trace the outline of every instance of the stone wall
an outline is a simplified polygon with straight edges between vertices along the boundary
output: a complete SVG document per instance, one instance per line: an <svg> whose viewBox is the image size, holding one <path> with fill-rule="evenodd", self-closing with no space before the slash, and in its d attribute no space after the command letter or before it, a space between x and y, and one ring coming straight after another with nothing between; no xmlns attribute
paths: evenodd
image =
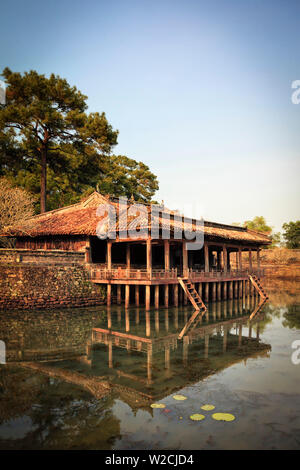
<svg viewBox="0 0 300 470"><path fill-rule="evenodd" d="M43 250L15 249L17 248L12 249L0 248L0 263L7 262L16 262L40 264L55 264L78 263L83 264L85 260L85 253L81 252L58 250Z"/></svg>
<svg viewBox="0 0 300 470"><path fill-rule="evenodd" d="M0 262L0 310L11 309L30 309L45 308L68 307L91 305L100 305L104 303L105 299L105 291L102 286L93 284L89 279L89 274L87 269L84 265L76 264L48 264L10 263Z"/></svg>

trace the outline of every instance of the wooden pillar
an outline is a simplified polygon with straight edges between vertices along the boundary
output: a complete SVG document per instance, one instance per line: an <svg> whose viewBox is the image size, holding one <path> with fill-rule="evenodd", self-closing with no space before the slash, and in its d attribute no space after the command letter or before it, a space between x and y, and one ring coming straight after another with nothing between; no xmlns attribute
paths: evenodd
<svg viewBox="0 0 300 470"><path fill-rule="evenodd" d="M217 284L217 300L221 300L221 283L220 280Z"/></svg>
<svg viewBox="0 0 300 470"><path fill-rule="evenodd" d="M212 300L215 301L216 301L216 282L213 282L212 285Z"/></svg>
<svg viewBox="0 0 300 470"><path fill-rule="evenodd" d="M223 286L223 300L227 300L227 281L224 281Z"/></svg>
<svg viewBox="0 0 300 470"><path fill-rule="evenodd" d="M178 307L178 284L174 284L173 287L173 303L175 307Z"/></svg>
<svg viewBox="0 0 300 470"><path fill-rule="evenodd" d="M146 259L147 271L149 278L150 280L152 276L152 253L151 238L148 238L146 244Z"/></svg>
<svg viewBox="0 0 300 470"><path fill-rule="evenodd" d="M130 249L130 245L127 241L126 250L126 266L128 271L130 270L131 264Z"/></svg>
<svg viewBox="0 0 300 470"><path fill-rule="evenodd" d="M260 250L261 249L257 248L257 268L259 272L260 269Z"/></svg>
<svg viewBox="0 0 300 470"><path fill-rule="evenodd" d="M229 281L228 283L229 291L228 295L229 299L233 299L233 281Z"/></svg>
<svg viewBox="0 0 300 470"><path fill-rule="evenodd" d="M125 285L125 308L127 309L129 307L130 295L130 285L126 284L128 285Z"/></svg>
<svg viewBox="0 0 300 470"><path fill-rule="evenodd" d="M243 282L241 279L239 282L239 298L243 298Z"/></svg>
<svg viewBox="0 0 300 470"><path fill-rule="evenodd" d="M252 251L253 250L249 249L249 269L251 273L252 270Z"/></svg>
<svg viewBox="0 0 300 470"><path fill-rule="evenodd" d="M184 239L182 242L182 250L183 268L183 276L187 276L188 266L188 253L186 247L186 242Z"/></svg>
<svg viewBox="0 0 300 470"><path fill-rule="evenodd" d="M164 287L164 304L166 308L169 306L169 286L167 283Z"/></svg>
<svg viewBox="0 0 300 470"><path fill-rule="evenodd" d="M159 307L159 285L155 285L155 308L158 309Z"/></svg>
<svg viewBox="0 0 300 470"><path fill-rule="evenodd" d="M220 271L221 269L221 253L219 249L218 248L217 255L217 270Z"/></svg>
<svg viewBox="0 0 300 470"><path fill-rule="evenodd" d="M121 286L119 283L117 286L117 304L120 305L121 303Z"/></svg>
<svg viewBox="0 0 300 470"><path fill-rule="evenodd" d="M111 284L107 284L107 305L110 306L111 304Z"/></svg>
<svg viewBox="0 0 300 470"><path fill-rule="evenodd" d="M89 245L85 247L85 263L87 264L91 263L91 250Z"/></svg>
<svg viewBox="0 0 300 470"><path fill-rule="evenodd" d="M202 283L200 282L198 286L198 293L201 298L202 298Z"/></svg>
<svg viewBox="0 0 300 470"><path fill-rule="evenodd" d="M209 272L209 248L207 244L208 243L204 243L204 248L205 264L205 272Z"/></svg>
<svg viewBox="0 0 300 470"><path fill-rule="evenodd" d="M146 285L145 288L145 305L146 311L149 310L150 310L150 285Z"/></svg>
<svg viewBox="0 0 300 470"><path fill-rule="evenodd" d="M165 271L168 271L170 268L170 245L169 240L164 240L164 257L165 267Z"/></svg>
<svg viewBox="0 0 300 470"><path fill-rule="evenodd" d="M139 306L139 285L135 285L135 305L138 306Z"/></svg>
<svg viewBox="0 0 300 470"><path fill-rule="evenodd" d="M205 301L209 301L209 284L207 281L205 284Z"/></svg>
<svg viewBox="0 0 300 470"><path fill-rule="evenodd" d="M234 298L237 299L238 297L238 281L233 281L234 285Z"/></svg>
<svg viewBox="0 0 300 470"><path fill-rule="evenodd" d="M110 270L111 270L112 266L112 257L111 253L112 249L112 242L113 241L109 240L107 242L107 269Z"/></svg>
<svg viewBox="0 0 300 470"><path fill-rule="evenodd" d="M228 273L227 272L228 257L226 245L223 245L223 265L224 273Z"/></svg>
<svg viewBox="0 0 300 470"><path fill-rule="evenodd" d="M239 264L238 267L239 271L242 271L242 251L240 247L239 246L238 256L239 260Z"/></svg>

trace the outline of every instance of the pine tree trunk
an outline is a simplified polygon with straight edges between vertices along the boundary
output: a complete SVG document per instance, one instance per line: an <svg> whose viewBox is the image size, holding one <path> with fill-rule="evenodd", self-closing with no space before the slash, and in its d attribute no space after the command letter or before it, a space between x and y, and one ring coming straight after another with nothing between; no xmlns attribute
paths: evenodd
<svg viewBox="0 0 300 470"><path fill-rule="evenodd" d="M46 195L47 175L47 148L45 145L42 149L41 173L41 182L40 203L40 212L42 213L46 212Z"/></svg>

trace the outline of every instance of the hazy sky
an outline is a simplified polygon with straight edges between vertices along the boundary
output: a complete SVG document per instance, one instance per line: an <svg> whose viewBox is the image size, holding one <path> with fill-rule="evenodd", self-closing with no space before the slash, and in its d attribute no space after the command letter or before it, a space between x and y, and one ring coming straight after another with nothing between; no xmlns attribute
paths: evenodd
<svg viewBox="0 0 300 470"><path fill-rule="evenodd" d="M105 111L110 122L120 132L119 143L114 152L145 162L159 178L160 190L156 197L172 208L183 208L193 203L206 219L228 223L249 219L262 214L279 231L283 222L299 219L300 105L291 103L292 82L300 78L300 0L284 0L162 0L140 1L120 0L64 0L45 2L18 0L1 4L1 40L0 69L8 66L15 71L36 70L47 75L53 72L65 78L87 95L90 111Z"/></svg>

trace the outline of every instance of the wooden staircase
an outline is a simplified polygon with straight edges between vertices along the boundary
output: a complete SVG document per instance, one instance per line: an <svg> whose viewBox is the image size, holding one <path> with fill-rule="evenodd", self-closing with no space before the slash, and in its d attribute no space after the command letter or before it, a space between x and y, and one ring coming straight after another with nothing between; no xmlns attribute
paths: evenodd
<svg viewBox="0 0 300 470"><path fill-rule="evenodd" d="M178 339L181 339L184 335L191 327L197 319L198 320L204 315L207 310L207 308L203 302L200 296L196 290L194 285L187 277L183 278L179 277L178 278L179 283L186 294L191 303L195 309L195 311L179 334Z"/></svg>
<svg viewBox="0 0 300 470"><path fill-rule="evenodd" d="M265 291L264 290L262 285L261 284L259 279L253 274L248 276L251 282L254 287L258 292L261 297L265 300L268 300L269 298Z"/></svg>

